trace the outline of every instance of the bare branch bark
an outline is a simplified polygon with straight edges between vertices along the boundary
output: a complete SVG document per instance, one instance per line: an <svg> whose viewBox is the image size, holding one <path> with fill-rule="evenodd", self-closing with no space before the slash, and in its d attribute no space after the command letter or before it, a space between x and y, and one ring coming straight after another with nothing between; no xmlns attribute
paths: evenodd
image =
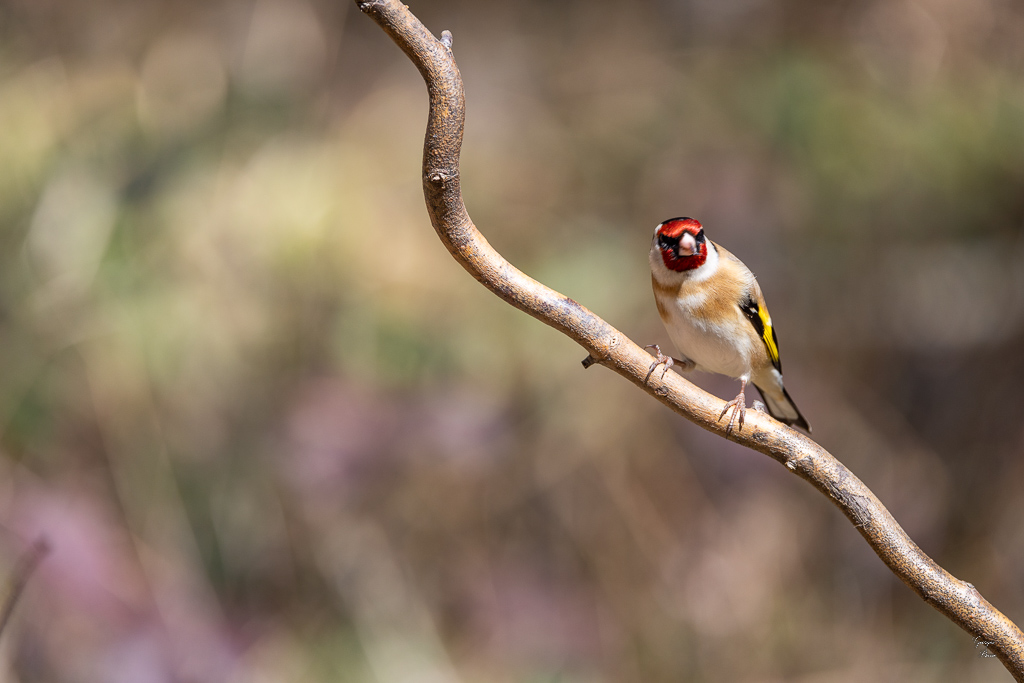
<svg viewBox="0 0 1024 683"><path fill-rule="evenodd" d="M725 424L717 420L725 403L690 383L674 372L654 373L647 384L644 380L652 359L645 350L582 305L522 273L493 249L474 225L465 208L460 189L459 162L464 120L464 94L461 76L453 56L451 34L446 31L438 41L399 0L355 0L360 9L374 19L415 64L426 82L430 102L423 160L423 186L428 212L437 234L455 259L478 281L508 303L569 336L589 352L584 367L597 363L612 369L679 414L707 430L772 457L822 492L846 515L886 565L920 597L991 649L1018 681L1024 683L1024 634L1014 623L985 600L973 585L955 578L924 553L903 530L874 494L846 467L814 441L757 411L748 411L743 430L725 434Z"/></svg>

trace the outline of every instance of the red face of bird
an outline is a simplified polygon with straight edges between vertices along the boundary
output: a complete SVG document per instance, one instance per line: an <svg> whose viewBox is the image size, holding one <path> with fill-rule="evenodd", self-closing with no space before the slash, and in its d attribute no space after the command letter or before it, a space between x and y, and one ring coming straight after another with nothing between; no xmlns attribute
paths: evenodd
<svg viewBox="0 0 1024 683"><path fill-rule="evenodd" d="M702 226L698 220L682 217L666 220L657 226L654 236L654 241L661 254L664 264L669 269L679 273L697 268L705 263L707 256L707 246Z"/></svg>

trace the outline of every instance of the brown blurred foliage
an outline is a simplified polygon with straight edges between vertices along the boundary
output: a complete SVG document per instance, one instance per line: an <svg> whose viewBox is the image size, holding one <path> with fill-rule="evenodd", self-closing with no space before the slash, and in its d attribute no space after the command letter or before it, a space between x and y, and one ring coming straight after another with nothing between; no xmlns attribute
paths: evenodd
<svg viewBox="0 0 1024 683"><path fill-rule="evenodd" d="M4 679L22 681L967 681L1007 681L1005 670L893 578L836 509L774 462L699 431L603 369L580 370L581 349L488 294L451 260L428 226L418 180L426 95L409 61L347 0L149 0L5 0L0 7L0 551L6 571L39 533L53 546L5 635ZM652 304L646 258L652 226L668 216L693 215L758 274L779 330L788 386L824 444L869 484L926 551L1019 623L1024 620L1024 371L1024 6L1007 0L683 0L496 3L424 0L411 7L433 30L452 29L469 101L462 179L470 213L493 244L525 271L582 302L641 343L668 343ZM696 378L722 397L736 389L729 379Z"/></svg>

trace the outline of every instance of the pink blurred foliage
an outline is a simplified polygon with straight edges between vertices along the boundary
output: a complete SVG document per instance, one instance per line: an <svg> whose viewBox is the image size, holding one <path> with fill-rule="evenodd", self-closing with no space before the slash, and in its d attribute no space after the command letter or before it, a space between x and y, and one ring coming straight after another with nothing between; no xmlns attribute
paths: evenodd
<svg viewBox="0 0 1024 683"><path fill-rule="evenodd" d="M486 567L469 565L465 569L464 589L467 641L464 647L479 656L484 652L511 667L521 667L527 670L585 670L621 645L621 635L601 608L600 601L582 585L569 579L554 576L542 566L524 558Z"/></svg>
<svg viewBox="0 0 1024 683"><path fill-rule="evenodd" d="M182 588L152 575L140 562L140 553L155 552L123 527L109 503L81 483L63 482L52 486L20 476L18 492L6 513L8 527L21 539L45 539L49 551L30 580L26 599L34 608L25 614L24 634L46 652L46 661L70 680L92 668L102 681L156 683L179 680L220 681L229 673L237 656L225 630L210 610L189 608L190 599L176 592ZM177 614L167 614L166 605L173 604Z"/></svg>
<svg viewBox="0 0 1024 683"><path fill-rule="evenodd" d="M280 464L287 479L305 495L357 499L369 494L402 468L425 458L434 464L438 462L464 476L473 476L493 465L508 445L507 425L498 400L463 388L389 395L377 388L364 386L338 378L324 377L308 381L297 388L286 418L286 448L282 453Z"/></svg>

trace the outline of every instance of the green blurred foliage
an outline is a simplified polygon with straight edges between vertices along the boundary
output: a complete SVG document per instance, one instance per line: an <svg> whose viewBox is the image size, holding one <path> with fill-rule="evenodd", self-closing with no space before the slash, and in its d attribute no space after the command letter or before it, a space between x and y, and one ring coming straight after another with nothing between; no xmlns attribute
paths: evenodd
<svg viewBox="0 0 1024 683"><path fill-rule="evenodd" d="M416 69L350 1L231 0L226 3L14 0L0 4L0 552L8 569L39 534L53 545L6 637L5 677L21 681L1006 681L1003 668L893 578L845 519L819 495L767 459L701 432L603 369L580 370L581 348L487 293L452 261L429 227L418 181L426 98ZM1001 0L811 3L804 0L662 0L648 3L412 3L431 30L452 29L469 101L462 176L468 209L492 244L525 271L590 307L639 342L668 344L652 304L646 259L651 229L667 216L692 215L757 273L779 327L788 387L814 426L817 439L861 475L926 551L1019 622L1024 621L1024 408L1018 384L1024 373L1024 10ZM736 389L731 379L694 378L722 397Z"/></svg>

